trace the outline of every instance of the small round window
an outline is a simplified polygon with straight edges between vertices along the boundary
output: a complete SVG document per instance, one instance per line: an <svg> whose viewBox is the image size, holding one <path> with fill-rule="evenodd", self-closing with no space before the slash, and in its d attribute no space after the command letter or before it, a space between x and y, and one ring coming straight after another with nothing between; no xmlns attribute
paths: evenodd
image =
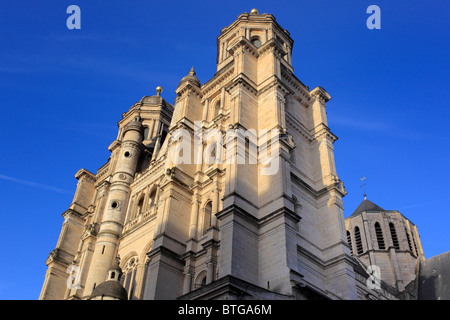
<svg viewBox="0 0 450 320"><path fill-rule="evenodd" d="M114 209L118 207L118 202L117 201L113 201L111 204L111 207Z"/></svg>
<svg viewBox="0 0 450 320"><path fill-rule="evenodd" d="M131 157L131 153L128 151L127 150L124 154L124 156L128 158Z"/></svg>
<svg viewBox="0 0 450 320"><path fill-rule="evenodd" d="M262 45L261 41L257 38L253 38L255 39L251 39L253 40L251 41L254 46L258 48Z"/></svg>

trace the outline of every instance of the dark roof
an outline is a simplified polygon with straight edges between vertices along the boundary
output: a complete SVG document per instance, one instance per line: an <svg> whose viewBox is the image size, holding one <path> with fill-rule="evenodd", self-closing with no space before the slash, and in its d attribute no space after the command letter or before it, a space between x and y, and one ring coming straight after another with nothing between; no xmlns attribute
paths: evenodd
<svg viewBox="0 0 450 320"><path fill-rule="evenodd" d="M114 280L109 280L102 283L95 288L91 296L91 298L97 297L100 296L106 296L116 298L122 300L127 300L127 292L125 289L118 281Z"/></svg>
<svg viewBox="0 0 450 320"><path fill-rule="evenodd" d="M447 252L426 260L422 261L421 260L419 277L418 296L419 300L450 300L450 251Z"/></svg>
<svg viewBox="0 0 450 320"><path fill-rule="evenodd" d="M385 211L385 210L372 202L370 200L364 199L352 214L351 216L354 216L364 211Z"/></svg>

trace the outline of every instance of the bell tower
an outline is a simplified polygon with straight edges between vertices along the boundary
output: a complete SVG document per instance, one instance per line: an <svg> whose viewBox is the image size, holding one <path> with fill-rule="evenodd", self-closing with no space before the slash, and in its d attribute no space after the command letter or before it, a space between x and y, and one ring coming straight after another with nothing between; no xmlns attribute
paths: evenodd
<svg viewBox="0 0 450 320"><path fill-rule="evenodd" d="M289 32L281 27L276 21L275 17L270 14L259 14L258 9L252 9L250 13L242 13L235 22L229 26L222 29L220 35L217 40L217 71L219 71L229 63L234 58L239 57L239 71L249 76L251 80L257 83L262 81L274 74L279 76L280 64L281 64L293 71L291 64L291 55L293 46L293 42ZM265 67L259 70L255 74L255 61L264 56L266 51L270 51L276 55L263 58ZM249 51L250 55L241 55L238 53L243 53L242 47ZM248 58L251 56L255 58Z"/></svg>

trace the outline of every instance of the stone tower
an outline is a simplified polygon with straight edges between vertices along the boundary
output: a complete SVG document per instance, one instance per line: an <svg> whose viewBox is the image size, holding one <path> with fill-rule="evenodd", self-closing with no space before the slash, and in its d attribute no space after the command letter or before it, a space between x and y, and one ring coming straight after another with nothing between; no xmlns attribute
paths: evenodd
<svg viewBox="0 0 450 320"><path fill-rule="evenodd" d="M177 86L174 106L164 100L159 86L156 95L143 98L122 115L117 138L109 147L112 156L95 174L83 169L75 175L79 181L73 203L63 215L64 223L55 249L46 261L48 267L40 299L91 299L97 286L104 282L116 256L120 255L123 274L120 280L130 299L364 299L366 275L351 254L347 238L342 199L346 192L335 168L333 144L337 139L328 126L325 106L331 98L325 89L318 87L311 90L294 75L292 61L293 41L289 32L280 26L272 14L260 14L255 8L249 13L243 13L229 26L222 29L217 40L217 72L208 82L201 84L193 67ZM371 290L371 296L392 298L389 292Z"/></svg>
<svg viewBox="0 0 450 320"><path fill-rule="evenodd" d="M404 291L407 285L415 281L418 274L420 262L424 260L424 256L420 239L417 228L413 223L399 212L395 210L385 210L369 200L365 198L350 217L346 218L345 222L348 242L351 247L352 255L366 268L371 265L379 267L380 276L381 280L397 289L400 292Z"/></svg>

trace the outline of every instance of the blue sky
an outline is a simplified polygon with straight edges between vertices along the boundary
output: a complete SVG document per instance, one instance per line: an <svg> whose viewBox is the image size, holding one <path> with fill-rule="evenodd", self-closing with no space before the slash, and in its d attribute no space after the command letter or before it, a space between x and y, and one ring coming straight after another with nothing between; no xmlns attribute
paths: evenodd
<svg viewBox="0 0 450 320"><path fill-rule="evenodd" d="M213 1L17 1L0 2L0 101L2 113L2 156L0 160L0 192L3 244L0 249L0 299L37 299L43 284L48 254L56 245L63 220L61 215L71 203L76 186L75 174L81 167L94 172L109 158L108 146L115 139L121 114L145 95L153 95L158 84L164 88L163 97L173 103L178 82L194 65L199 79L204 83L214 75L216 60L216 39L222 28L232 23L240 13L256 8L262 13L272 13L294 39L293 60L294 72L301 81L311 88L322 86L333 96L327 107L329 126L340 139L334 144L337 170L349 193L344 199L345 217L349 216L363 199L360 177L365 176L367 198L385 209L397 209L418 226L426 258L450 251L449 178L449 58L450 2L441 0L426 1L227 1L220 3ZM68 30L66 7L76 3L81 9L81 30ZM368 30L366 8L373 3L381 8L381 30Z"/></svg>

